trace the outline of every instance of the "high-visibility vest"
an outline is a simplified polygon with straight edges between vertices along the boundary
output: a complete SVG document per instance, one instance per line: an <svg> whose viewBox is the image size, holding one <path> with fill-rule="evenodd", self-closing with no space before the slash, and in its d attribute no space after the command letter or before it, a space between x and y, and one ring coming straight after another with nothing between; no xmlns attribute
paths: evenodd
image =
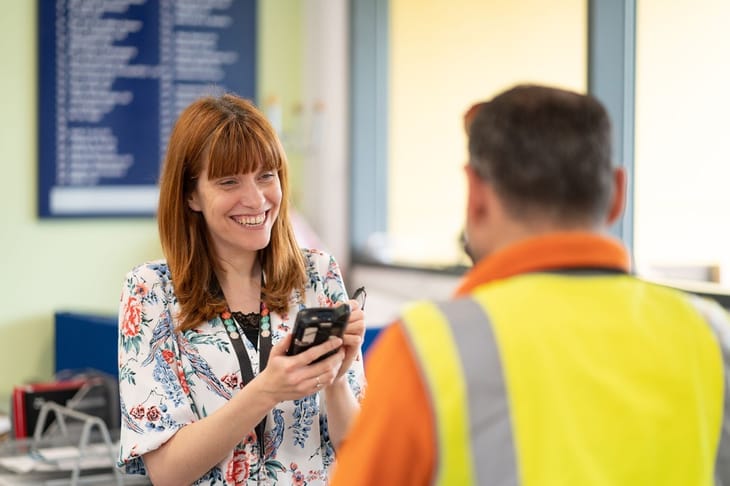
<svg viewBox="0 0 730 486"><path fill-rule="evenodd" d="M715 474L730 482L730 446L722 428L729 428L730 405L725 384L730 344L730 328L726 313L712 302L623 275L584 276L536 273L523 275L477 287L469 296L444 303L422 302L405 309L402 320L430 393L438 443L436 484L447 485L646 485L679 486L715 484Z"/></svg>

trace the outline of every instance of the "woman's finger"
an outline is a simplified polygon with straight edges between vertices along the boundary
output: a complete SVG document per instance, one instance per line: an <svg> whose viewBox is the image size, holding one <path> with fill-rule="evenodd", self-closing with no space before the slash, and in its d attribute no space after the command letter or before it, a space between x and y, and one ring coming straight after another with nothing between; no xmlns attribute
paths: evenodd
<svg viewBox="0 0 730 486"><path fill-rule="evenodd" d="M330 337L328 340L321 344L314 346L299 354L297 356L299 360L300 364L307 365L329 352L337 349L343 345L343 339L336 337Z"/></svg>

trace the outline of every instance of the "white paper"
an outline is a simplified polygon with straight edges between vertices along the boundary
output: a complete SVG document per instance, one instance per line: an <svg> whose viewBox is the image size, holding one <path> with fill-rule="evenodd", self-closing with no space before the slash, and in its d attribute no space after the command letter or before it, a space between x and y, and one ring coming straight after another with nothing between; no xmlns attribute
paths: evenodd
<svg viewBox="0 0 730 486"><path fill-rule="evenodd" d="M111 468L113 464L111 453L105 444L96 444L87 447L82 458L79 462L79 448L71 446L66 447L46 448L39 449L34 453L23 455L4 457L0 457L0 465L10 471L17 473L66 471L72 471L76 468L78 460L81 470L97 468Z"/></svg>

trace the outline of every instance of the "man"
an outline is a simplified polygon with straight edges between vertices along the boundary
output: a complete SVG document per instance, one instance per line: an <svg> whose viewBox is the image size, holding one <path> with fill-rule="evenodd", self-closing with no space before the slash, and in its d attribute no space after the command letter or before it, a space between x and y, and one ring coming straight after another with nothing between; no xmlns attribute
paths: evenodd
<svg viewBox="0 0 730 486"><path fill-rule="evenodd" d="M542 86L517 86L470 110L465 120L469 137L468 188L465 237L474 263L450 302L420 302L407 307L399 322L384 330L367 359L369 385L360 415L338 455L333 485L666 485L708 485L730 480L728 469L730 409L725 388L730 329L725 312L713 303L639 280L629 274L629 254L606 233L623 209L625 175L611 164L610 123L605 109L594 97Z"/></svg>

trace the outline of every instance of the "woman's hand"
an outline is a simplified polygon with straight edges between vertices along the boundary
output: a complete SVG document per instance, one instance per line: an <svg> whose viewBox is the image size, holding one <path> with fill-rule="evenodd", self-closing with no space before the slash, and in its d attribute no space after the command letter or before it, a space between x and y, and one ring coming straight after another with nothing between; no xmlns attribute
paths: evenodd
<svg viewBox="0 0 730 486"><path fill-rule="evenodd" d="M298 399L312 394L329 385L337 378L346 354L342 338L332 338L325 342L293 356L285 355L293 336L289 334L272 348L267 366L262 373L255 378L262 392L269 394L276 403L283 401ZM332 350L338 350L335 354L318 363L312 363L315 359Z"/></svg>
<svg viewBox="0 0 730 486"><path fill-rule="evenodd" d="M365 328L364 312L360 307L359 303L355 300L348 300L351 309L351 313L347 325L343 334L343 348L345 352L344 358L337 374L337 380L345 375L360 351L364 340Z"/></svg>

